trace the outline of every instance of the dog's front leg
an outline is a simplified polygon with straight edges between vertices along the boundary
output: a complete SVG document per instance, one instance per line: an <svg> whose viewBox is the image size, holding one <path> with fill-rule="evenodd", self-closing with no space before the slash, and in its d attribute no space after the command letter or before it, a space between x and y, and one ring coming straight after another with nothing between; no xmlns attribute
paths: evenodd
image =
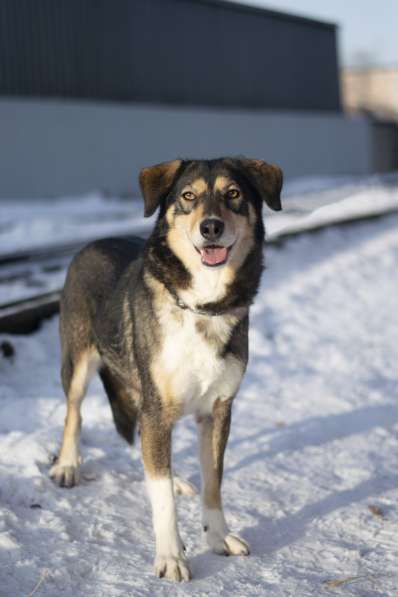
<svg viewBox="0 0 398 597"><path fill-rule="evenodd" d="M214 405L212 415L198 418L200 441L200 455L202 479L202 517L203 527L209 547L216 553L222 555L249 555L249 545L242 539L236 535L231 533L226 523L223 511L221 493L221 487L223 472L223 464L224 454L229 434L231 415L232 400L224 401L218 399Z"/></svg>
<svg viewBox="0 0 398 597"><path fill-rule="evenodd" d="M159 416L155 418L149 414L143 414L140 421L141 431L142 450L146 479L147 488L152 508L153 522L156 544L155 571L157 576L177 581L190 580L191 574L189 567L184 555L184 548L178 532L171 466L171 424L159 421Z"/></svg>

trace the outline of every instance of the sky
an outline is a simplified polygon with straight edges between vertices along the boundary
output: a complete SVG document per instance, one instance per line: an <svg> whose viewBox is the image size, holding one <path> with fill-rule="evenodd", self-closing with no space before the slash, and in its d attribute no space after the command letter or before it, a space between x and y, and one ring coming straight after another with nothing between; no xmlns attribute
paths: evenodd
<svg viewBox="0 0 398 597"><path fill-rule="evenodd" d="M340 64L347 66L357 65L365 62L383 66L398 66L398 0L255 0L239 0L239 2L287 12L335 23L339 25L339 52Z"/></svg>

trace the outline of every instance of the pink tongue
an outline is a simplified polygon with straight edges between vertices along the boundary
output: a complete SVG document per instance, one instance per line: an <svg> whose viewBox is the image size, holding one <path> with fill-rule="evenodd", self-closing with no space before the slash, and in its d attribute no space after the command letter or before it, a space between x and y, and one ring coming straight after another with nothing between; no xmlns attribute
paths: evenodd
<svg viewBox="0 0 398 597"><path fill-rule="evenodd" d="M202 262L208 265L216 265L221 263L225 261L227 256L227 248L223 247L206 247L200 250Z"/></svg>

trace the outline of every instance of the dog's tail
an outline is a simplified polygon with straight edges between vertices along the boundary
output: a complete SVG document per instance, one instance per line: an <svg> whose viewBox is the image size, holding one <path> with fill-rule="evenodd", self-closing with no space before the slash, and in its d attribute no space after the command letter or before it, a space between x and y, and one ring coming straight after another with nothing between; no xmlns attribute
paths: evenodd
<svg viewBox="0 0 398 597"><path fill-rule="evenodd" d="M109 400L116 428L119 434L131 445L134 443L134 438L137 416L137 408L131 396L127 393L125 389L118 379L112 374L108 368L102 367L99 373Z"/></svg>

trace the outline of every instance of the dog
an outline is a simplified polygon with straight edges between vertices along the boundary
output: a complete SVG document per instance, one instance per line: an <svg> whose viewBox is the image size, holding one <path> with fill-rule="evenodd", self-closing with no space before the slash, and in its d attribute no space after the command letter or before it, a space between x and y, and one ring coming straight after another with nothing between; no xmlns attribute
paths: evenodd
<svg viewBox="0 0 398 597"><path fill-rule="evenodd" d="M81 422L80 409L89 381L95 372L99 373L109 400L117 430L129 443L133 442L135 427L139 428L147 489L151 503L156 544L155 571L157 576L177 581L191 579L191 572L178 531L174 493L188 486L179 480L173 485L171 458L172 425L183 415L194 414L197 423L200 443L202 523L209 547L219 555L249 555L249 546L241 537L231 533L224 517L221 494L224 454L230 429L232 401L237 393L248 362L248 337L249 309L257 292L263 268L264 230L262 208L264 202L273 210L281 210L282 170L261 160L240 157L208 160L175 160L142 169L139 179L147 217L158 211L156 224L148 241L112 239L97 241L84 248L73 260L69 268L60 303L60 331L62 354L61 379L68 403L61 451L49 474L59 486L71 487L78 482L80 462L79 445Z"/></svg>

